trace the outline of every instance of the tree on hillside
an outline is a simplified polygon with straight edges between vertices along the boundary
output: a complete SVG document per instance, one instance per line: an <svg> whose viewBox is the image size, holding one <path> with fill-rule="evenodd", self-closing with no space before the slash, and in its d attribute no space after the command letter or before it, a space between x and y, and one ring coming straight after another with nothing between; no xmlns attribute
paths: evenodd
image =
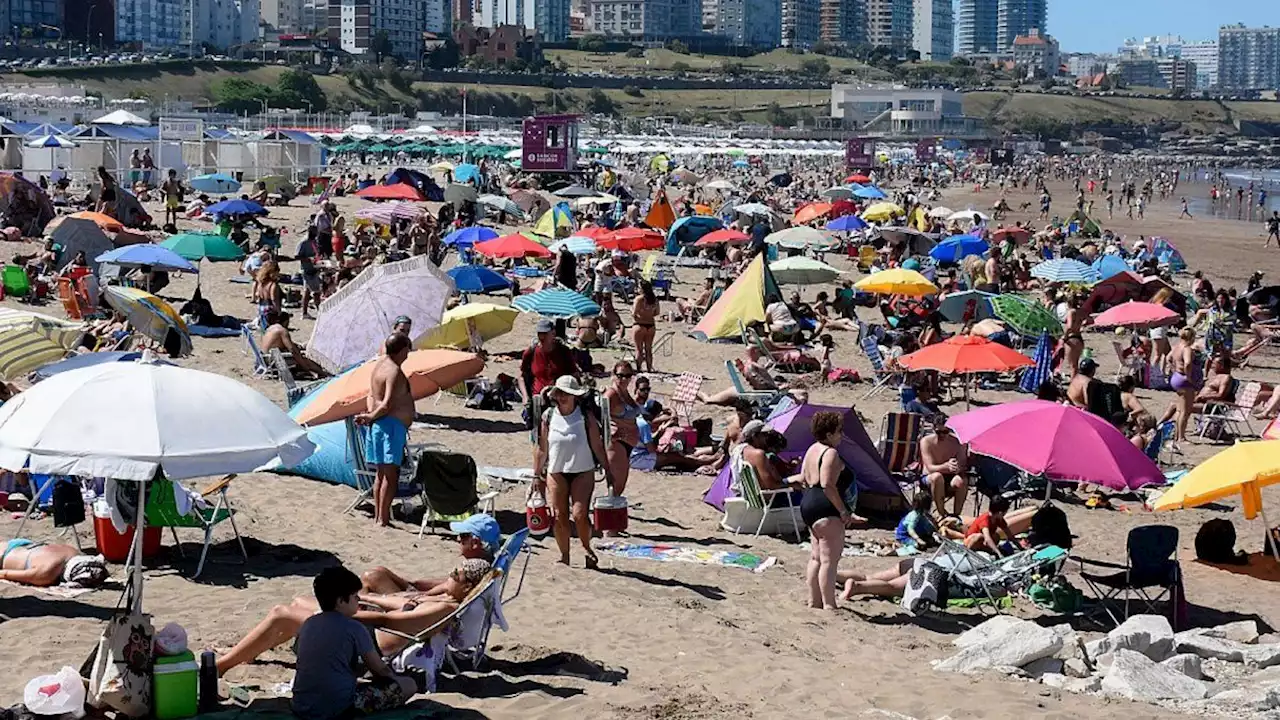
<svg viewBox="0 0 1280 720"><path fill-rule="evenodd" d="M299 70L289 69L282 73L278 80L272 104L283 107L299 108L308 107L313 112L321 112L327 109L327 98L315 79L310 73Z"/></svg>
<svg viewBox="0 0 1280 720"><path fill-rule="evenodd" d="M457 67L459 63L460 55L458 46L453 39L449 37L443 44L427 53L425 60L426 66L435 70Z"/></svg>
<svg viewBox="0 0 1280 720"><path fill-rule="evenodd" d="M830 73L831 69L830 63L826 58L820 57L814 58L807 58L801 61L800 66L801 73L812 77L825 77Z"/></svg>
<svg viewBox="0 0 1280 720"><path fill-rule="evenodd" d="M577 44L579 50L591 52L604 52L606 48L606 40L604 36L600 35L587 35L578 39Z"/></svg>
<svg viewBox="0 0 1280 720"><path fill-rule="evenodd" d="M261 112L263 101L270 101L272 94L271 88L260 83L237 77L232 77L215 83L212 88L215 104L219 110L236 114Z"/></svg>
<svg viewBox="0 0 1280 720"><path fill-rule="evenodd" d="M689 49L686 43L680 40L671 40L666 44L666 48L672 52L679 54L689 54Z"/></svg>
<svg viewBox="0 0 1280 720"><path fill-rule="evenodd" d="M616 106L612 99L599 88L593 88L588 95L587 109L590 113L597 114L611 115L616 113Z"/></svg>
<svg viewBox="0 0 1280 720"><path fill-rule="evenodd" d="M369 48L369 53L376 62L381 62L382 59L394 56L393 47L388 32L384 30L378 30L374 35L371 40Z"/></svg>

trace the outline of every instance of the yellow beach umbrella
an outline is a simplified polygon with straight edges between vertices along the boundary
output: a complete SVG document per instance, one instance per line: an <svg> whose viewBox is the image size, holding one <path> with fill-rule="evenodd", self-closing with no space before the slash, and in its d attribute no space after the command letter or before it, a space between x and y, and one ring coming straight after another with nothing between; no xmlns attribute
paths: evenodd
<svg viewBox="0 0 1280 720"><path fill-rule="evenodd" d="M104 296L109 304L124 315L136 332L158 343L164 343L171 329L177 332L180 343L180 355L188 355L191 351L190 331L186 323L176 310L164 300L150 293L135 288L120 286L108 286L104 292Z"/></svg>
<svg viewBox="0 0 1280 720"><path fill-rule="evenodd" d="M415 343L415 349L451 348L460 350L473 349L476 340L483 342L511 332L519 311L511 307L487 303L467 303L445 312L440 325L420 337Z"/></svg>
<svg viewBox="0 0 1280 720"><path fill-rule="evenodd" d="M456 169L456 166L452 163L448 161L440 161L428 167L430 169L439 172L450 172Z"/></svg>
<svg viewBox="0 0 1280 720"><path fill-rule="evenodd" d="M875 273L855 283L855 288L864 292L892 295L902 295L916 297L921 297L937 293L939 289L923 275L915 271L899 268L895 268Z"/></svg>
<svg viewBox="0 0 1280 720"><path fill-rule="evenodd" d="M872 205L867 208L861 213L861 217L867 220L882 222L906 213L899 205L889 202L880 202Z"/></svg>
<svg viewBox="0 0 1280 720"><path fill-rule="evenodd" d="M11 325L0 331L0 377L7 381L21 377L32 371L63 358L83 334L83 330L72 333L61 329L56 325L49 325L33 319L22 325Z"/></svg>
<svg viewBox="0 0 1280 720"><path fill-rule="evenodd" d="M1241 442L1213 456L1184 475L1172 488L1157 499L1152 508L1157 511L1190 508L1238 495L1242 497L1242 510L1246 520L1261 516L1265 526L1269 527L1262 504L1261 488L1280 482L1280 442L1272 439L1248 442ZM1280 550L1273 545L1273 552L1280 561Z"/></svg>

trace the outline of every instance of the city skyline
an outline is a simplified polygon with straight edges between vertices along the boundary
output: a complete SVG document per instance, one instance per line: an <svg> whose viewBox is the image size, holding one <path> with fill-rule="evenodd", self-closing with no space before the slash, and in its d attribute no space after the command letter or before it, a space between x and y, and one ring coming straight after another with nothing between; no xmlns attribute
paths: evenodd
<svg viewBox="0 0 1280 720"><path fill-rule="evenodd" d="M1059 41L1064 52L1113 53L1123 44L1126 38L1160 35L1181 35L1186 41L1217 40L1219 26L1242 23L1249 27L1280 26L1280 16L1273 6L1254 0L1219 0L1213 3L1193 2L1189 0L1126 0L1120 3L1113 0L1048 0L1048 33Z"/></svg>

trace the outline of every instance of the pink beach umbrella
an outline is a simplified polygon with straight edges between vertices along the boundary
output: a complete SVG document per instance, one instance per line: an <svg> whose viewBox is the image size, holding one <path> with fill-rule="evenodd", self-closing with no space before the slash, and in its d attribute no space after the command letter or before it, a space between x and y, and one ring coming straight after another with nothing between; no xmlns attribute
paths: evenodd
<svg viewBox="0 0 1280 720"><path fill-rule="evenodd" d="M972 452L996 458L1030 474L1043 476L1056 481L1090 483L1121 491L1136 489L1145 485L1164 482L1164 476L1155 463L1113 426L1101 417L1074 407L1038 400L1029 400L978 409L952 417L947 423L956 433L959 440L968 444Z"/></svg>
<svg viewBox="0 0 1280 720"><path fill-rule="evenodd" d="M1102 327L1119 326L1137 328L1149 328L1176 324L1182 319L1179 314L1159 304L1144 302L1129 301L1115 306L1099 314L1095 319L1095 325Z"/></svg>

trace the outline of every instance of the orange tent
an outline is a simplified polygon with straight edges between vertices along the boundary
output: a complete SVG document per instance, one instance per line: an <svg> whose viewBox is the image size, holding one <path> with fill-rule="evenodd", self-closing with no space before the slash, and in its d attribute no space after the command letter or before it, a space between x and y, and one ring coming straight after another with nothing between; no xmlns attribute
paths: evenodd
<svg viewBox="0 0 1280 720"><path fill-rule="evenodd" d="M660 189L654 199L653 204L646 215L644 223L650 227L668 230L677 218L664 190Z"/></svg>
<svg viewBox="0 0 1280 720"><path fill-rule="evenodd" d="M69 217L89 220L98 225L101 230L108 232L118 232L124 229L123 223L105 214L91 211L81 211L71 215Z"/></svg>
<svg viewBox="0 0 1280 720"><path fill-rule="evenodd" d="M794 216L794 222L798 224L806 224L818 218L828 215L832 209L832 204L827 202L815 202L803 206L797 210Z"/></svg>

